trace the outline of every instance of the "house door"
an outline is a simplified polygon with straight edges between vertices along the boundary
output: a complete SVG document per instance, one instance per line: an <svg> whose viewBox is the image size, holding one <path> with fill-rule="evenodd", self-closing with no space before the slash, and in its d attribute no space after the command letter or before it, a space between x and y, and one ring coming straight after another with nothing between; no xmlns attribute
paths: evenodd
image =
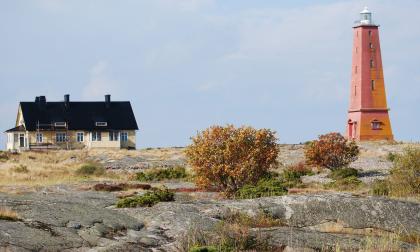
<svg viewBox="0 0 420 252"><path fill-rule="evenodd" d="M24 134L20 134L19 137L19 145L21 148L25 147L25 138Z"/></svg>

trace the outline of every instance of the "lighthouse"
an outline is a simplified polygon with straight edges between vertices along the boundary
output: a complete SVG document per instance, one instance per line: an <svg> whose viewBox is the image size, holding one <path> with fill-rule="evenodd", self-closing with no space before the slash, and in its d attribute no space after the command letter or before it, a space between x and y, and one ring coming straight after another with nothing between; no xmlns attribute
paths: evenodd
<svg viewBox="0 0 420 252"><path fill-rule="evenodd" d="M346 135L349 140L365 141L374 140L393 140L393 136L389 116L389 109L387 105L382 62L379 35L379 25L375 24L372 19L372 14L366 6L360 13L360 18L353 27L353 35L352 62L350 90L350 101L347 120Z"/></svg>

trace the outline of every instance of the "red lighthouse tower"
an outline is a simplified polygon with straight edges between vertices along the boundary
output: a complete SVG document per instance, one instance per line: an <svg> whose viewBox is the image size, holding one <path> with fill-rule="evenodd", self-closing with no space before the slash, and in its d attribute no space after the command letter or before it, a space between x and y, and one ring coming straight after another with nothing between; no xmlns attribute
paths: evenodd
<svg viewBox="0 0 420 252"><path fill-rule="evenodd" d="M379 36L379 25L374 24L372 20L372 13L366 8L360 13L361 17L360 21L357 21L353 29L352 75L351 80L350 105L349 104L347 127L347 134L348 139L361 140L359 141L370 140L393 140L393 136L388 111L384 81L381 54Z"/></svg>

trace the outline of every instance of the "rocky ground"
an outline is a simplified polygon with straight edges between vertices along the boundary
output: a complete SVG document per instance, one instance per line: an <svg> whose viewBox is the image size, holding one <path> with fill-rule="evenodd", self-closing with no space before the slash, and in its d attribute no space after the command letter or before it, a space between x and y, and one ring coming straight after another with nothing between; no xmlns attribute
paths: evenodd
<svg viewBox="0 0 420 252"><path fill-rule="evenodd" d="M17 213L17 218L13 220L0 219L0 251L183 251L192 240L203 240L210 234L221 232L220 225L233 214L240 213L255 218L263 214L269 216L277 221L275 225L254 227L250 227L247 234L251 237L262 240L277 251L327 251L331 250L350 251L368 250L407 251L420 251L419 245L406 237L420 237L420 203L367 196L357 196L350 193L328 192L320 192L245 200L225 200L216 193L206 192L177 192L175 202L162 202L152 207L126 208L116 208L115 204L122 192L96 192L91 189L96 181L87 181L69 184L47 185L19 191L12 185L3 187L0 197L0 209L7 209ZM87 156L88 160L102 163L108 170L118 172L134 172L154 167L186 166L185 158L182 148L159 149L151 149L128 152L92 152ZM389 153L400 153L408 144L388 144L366 143L361 146L361 157L350 166L360 170L363 181L368 183L375 179L386 177L393 164L386 158ZM280 168L303 161L303 145L282 145L279 160ZM305 183L324 183L329 182L326 171L314 176L303 177ZM163 183L169 188L194 188L194 184L189 182L173 181ZM62 162L77 162L78 156L72 156ZM13 193L7 191L13 187Z"/></svg>
<svg viewBox="0 0 420 252"><path fill-rule="evenodd" d="M304 248L314 250L331 249L339 245L342 250L357 250L365 248L370 243L375 242L379 243L389 239L390 232L420 233L420 204L372 197L356 197L349 194L338 193L295 195L236 201L226 200L192 200L185 197L173 202L160 203L152 207L140 208L116 209L114 205L117 199L114 193L75 190L64 186L58 186L45 191L21 195L0 194L0 206L10 208L18 212L20 220L16 221L0 220L0 250L11 251L173 251L182 251L186 235L193 229L195 233L211 231L229 214L240 212L256 217L259 213L265 213L281 221L281 225L268 228L255 228L251 230L251 235L263 237L268 243L283 249L300 249ZM416 250L415 245L403 241L395 240L392 246L402 250Z"/></svg>

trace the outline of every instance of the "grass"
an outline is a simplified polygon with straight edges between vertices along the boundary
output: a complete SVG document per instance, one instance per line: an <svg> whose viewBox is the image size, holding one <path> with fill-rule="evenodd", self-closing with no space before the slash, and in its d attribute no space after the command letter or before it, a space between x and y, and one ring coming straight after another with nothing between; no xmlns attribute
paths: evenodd
<svg viewBox="0 0 420 252"><path fill-rule="evenodd" d="M330 178L338 180L339 179L344 179L350 177L356 177L358 176L358 172L356 169L352 168L349 168L345 167L347 168L335 169L337 170L332 170L331 174L329 176Z"/></svg>
<svg viewBox="0 0 420 252"><path fill-rule="evenodd" d="M9 160L9 156L7 152L1 151L0 152L0 161L6 162L5 161Z"/></svg>
<svg viewBox="0 0 420 252"><path fill-rule="evenodd" d="M192 226L180 240L180 251L234 251L279 251L278 248L268 245L267 240L254 232L253 228L265 228L277 226L283 226L283 223L266 214L261 213L255 216L250 216L243 213L236 212L224 216L222 221L205 231L201 228L195 228Z"/></svg>
<svg viewBox="0 0 420 252"><path fill-rule="evenodd" d="M18 165L14 167L10 170L13 172L18 173L29 173L29 171L27 167L28 166L22 165Z"/></svg>
<svg viewBox="0 0 420 252"><path fill-rule="evenodd" d="M18 215L17 212L14 211L8 208L0 207L0 220L15 221L21 220L20 219Z"/></svg>
<svg viewBox="0 0 420 252"><path fill-rule="evenodd" d="M161 188L163 189L155 189L146 193L142 195L124 198L119 200L116 205L119 208L124 208L131 207L129 208L140 207L150 207L158 203L159 202L165 202L174 201L174 193L170 191L166 188Z"/></svg>
<svg viewBox="0 0 420 252"><path fill-rule="evenodd" d="M177 166L179 167L163 168L156 168L137 173L136 176L136 180L141 181L149 181L147 182L154 181L170 180L175 179L183 179L188 177L185 167L183 167Z"/></svg>
<svg viewBox="0 0 420 252"><path fill-rule="evenodd" d="M283 182L278 179L274 178L268 179L263 178L255 186L253 185L246 185L238 190L238 191L235 196L238 199L249 199L262 197L279 196L287 194L287 190L285 186L284 187Z"/></svg>
<svg viewBox="0 0 420 252"><path fill-rule="evenodd" d="M390 193L390 184L388 180L377 180L373 182L371 186L371 194L377 196L388 196Z"/></svg>
<svg viewBox="0 0 420 252"><path fill-rule="evenodd" d="M340 191L352 191L357 189L362 185L362 181L357 178L358 177L353 176L349 176L341 179L338 179L334 181L324 185L324 188L328 189L332 189Z"/></svg>
<svg viewBox="0 0 420 252"><path fill-rule="evenodd" d="M103 183L97 183L99 184L95 184L92 189L96 191L103 191L112 192L119 191L123 191L131 189L137 189L148 190L152 188L151 185L147 184L135 184L119 183L115 184Z"/></svg>
<svg viewBox="0 0 420 252"><path fill-rule="evenodd" d="M93 163L86 163L88 164L83 164L80 168L75 171L76 175L83 176L94 176L92 175L98 176L103 175L105 172L105 168L101 165Z"/></svg>

